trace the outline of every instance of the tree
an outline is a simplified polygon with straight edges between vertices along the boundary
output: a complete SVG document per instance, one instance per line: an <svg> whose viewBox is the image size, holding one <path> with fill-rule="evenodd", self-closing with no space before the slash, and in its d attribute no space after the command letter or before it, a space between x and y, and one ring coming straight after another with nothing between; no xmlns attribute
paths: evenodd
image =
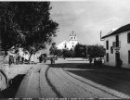
<svg viewBox="0 0 130 100"><path fill-rule="evenodd" d="M75 50L75 56L78 57L86 57L86 46L81 44L77 44L75 47L74 52Z"/></svg>
<svg viewBox="0 0 130 100"><path fill-rule="evenodd" d="M94 58L97 57L103 57L105 54L105 48L104 50L103 46L97 45L90 45L92 46L88 46L88 51L87 51L90 57Z"/></svg>
<svg viewBox="0 0 130 100"><path fill-rule="evenodd" d="M46 46L45 45L46 43L50 43L52 41L52 37L55 36L56 36L56 30L58 26L59 25L50 18L50 14L49 12L51 8L50 6L50 2L3 2L5 3L0 3L0 22L1 34L2 47L4 50L8 50L11 47L16 45L19 46L23 47L29 50L32 50L29 48L33 48L33 47L37 50L42 47L42 48Z"/></svg>
<svg viewBox="0 0 130 100"><path fill-rule="evenodd" d="M57 51L56 44L57 43L53 42L50 48L50 54L53 55L57 55Z"/></svg>
<svg viewBox="0 0 130 100"><path fill-rule="evenodd" d="M62 57L63 55L63 51L58 49L56 49L56 54L58 57Z"/></svg>
<svg viewBox="0 0 130 100"><path fill-rule="evenodd" d="M69 57L74 57L75 55L73 50L63 49L62 51L62 55L64 58Z"/></svg>

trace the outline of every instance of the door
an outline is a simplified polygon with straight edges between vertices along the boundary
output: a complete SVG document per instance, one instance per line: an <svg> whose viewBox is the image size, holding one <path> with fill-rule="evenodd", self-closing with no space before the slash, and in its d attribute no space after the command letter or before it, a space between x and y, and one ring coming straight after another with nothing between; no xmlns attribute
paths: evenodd
<svg viewBox="0 0 130 100"><path fill-rule="evenodd" d="M120 53L118 52L116 52L115 55L116 67L120 67Z"/></svg>

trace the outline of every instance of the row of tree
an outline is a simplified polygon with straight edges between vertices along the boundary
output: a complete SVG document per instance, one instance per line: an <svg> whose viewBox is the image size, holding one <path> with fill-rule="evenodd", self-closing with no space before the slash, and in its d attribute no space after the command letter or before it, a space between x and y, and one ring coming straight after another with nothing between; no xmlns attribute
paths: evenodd
<svg viewBox="0 0 130 100"><path fill-rule="evenodd" d="M50 12L51 8L50 6L50 2L1 2L0 5L0 35L2 44L1 45L3 50L5 51L12 47L12 46L21 47L25 48L30 51L35 50L33 49L37 50L41 48L44 48L46 43L51 43L53 35L54 36L56 36L56 30L58 26L58 23L54 22L50 17Z"/></svg>
<svg viewBox="0 0 130 100"><path fill-rule="evenodd" d="M77 44L73 50L70 50L66 49L60 50L56 49L56 44L54 43L50 50L52 52L50 53L58 56L69 57L82 57L87 58L85 57L89 58L88 57L94 58L99 57L103 57L105 54L105 50L103 46L101 45L87 45Z"/></svg>

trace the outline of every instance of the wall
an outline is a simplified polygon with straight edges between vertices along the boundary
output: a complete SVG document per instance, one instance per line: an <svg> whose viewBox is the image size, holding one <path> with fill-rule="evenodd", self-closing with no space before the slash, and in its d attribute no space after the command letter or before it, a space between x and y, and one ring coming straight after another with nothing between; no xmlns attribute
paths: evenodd
<svg viewBox="0 0 130 100"><path fill-rule="evenodd" d="M105 53L109 53L109 62L106 62L106 54L104 58L105 60L105 65L115 66L115 51L113 49L113 55L111 52L111 45L112 47L114 40L115 42L115 36L111 36L106 38L105 37L104 44L105 49L106 47L106 42L108 39L109 43L109 49L105 51L107 52Z"/></svg>
<svg viewBox="0 0 130 100"><path fill-rule="evenodd" d="M128 64L128 50L130 50L130 43L127 43L127 33L129 32L125 32L118 34L119 36L119 40L121 44L120 43L120 48L119 53L120 51L120 57L123 62L122 67L126 68L130 68L130 64ZM117 35L112 35L112 36L105 38L104 42L104 46L106 49L106 41L109 40L109 50L106 50L106 53L109 53L109 62L106 62L106 55L105 58L105 65L109 65L115 67L116 64L115 59L115 50L113 50L113 54L111 54L111 53L110 49L111 51L110 47L111 47L113 42L115 41L115 36Z"/></svg>
<svg viewBox="0 0 130 100"><path fill-rule="evenodd" d="M120 33L119 38L121 41L120 55L121 59L123 62L122 68L123 67L130 68L130 64L128 64L128 50L130 50L130 43L127 42L127 33L129 32L125 32L121 34Z"/></svg>

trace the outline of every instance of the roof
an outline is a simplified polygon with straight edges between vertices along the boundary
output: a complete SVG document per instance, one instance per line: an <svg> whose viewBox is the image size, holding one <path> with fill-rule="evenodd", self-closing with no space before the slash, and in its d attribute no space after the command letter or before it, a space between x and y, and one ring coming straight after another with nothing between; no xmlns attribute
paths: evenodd
<svg viewBox="0 0 130 100"><path fill-rule="evenodd" d="M126 24L128 25L125 25L119 28L111 33L104 36L101 38L103 39L110 36L122 33L122 32L129 31L130 29L130 24Z"/></svg>

